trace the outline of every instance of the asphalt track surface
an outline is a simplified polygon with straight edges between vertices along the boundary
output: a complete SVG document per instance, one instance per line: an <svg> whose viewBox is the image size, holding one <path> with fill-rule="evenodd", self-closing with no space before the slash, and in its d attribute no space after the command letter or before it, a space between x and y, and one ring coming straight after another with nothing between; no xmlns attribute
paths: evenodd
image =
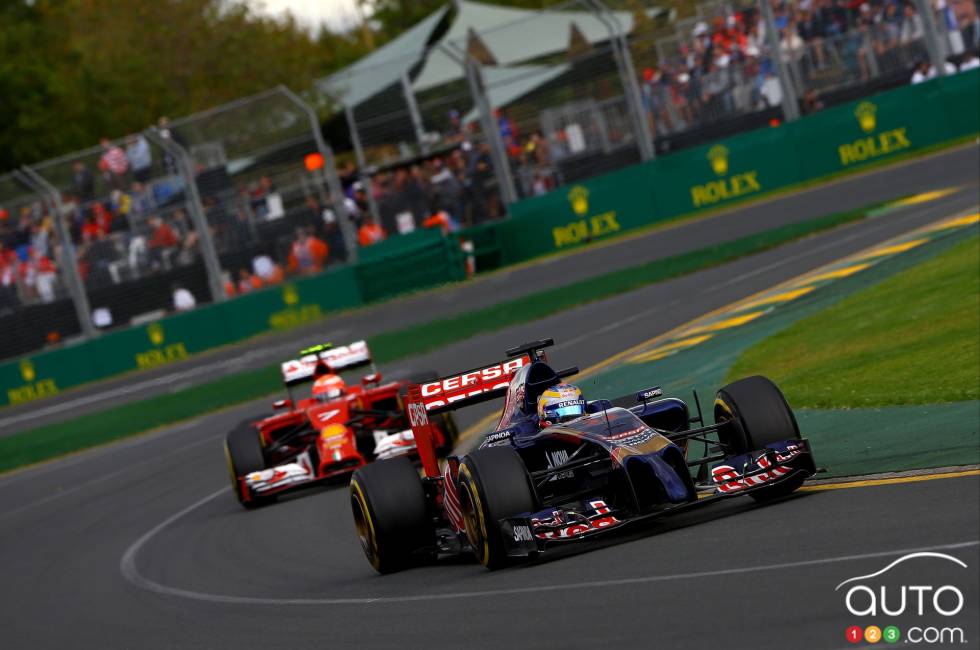
<svg viewBox="0 0 980 650"><path fill-rule="evenodd" d="M504 270L473 282L403 298L331 318L299 329L199 355L181 363L80 387L57 398L0 410L0 436L128 402L218 379L232 373L273 364L294 354L302 346L327 340L337 342L366 338L391 329L461 313L635 265L732 240L785 224L808 220L829 213L846 211L912 194L956 186L964 187L966 193L976 195L980 166L978 148L973 144L944 153L852 177L753 205L732 209L705 219L580 250L575 254L550 258L533 265ZM426 369L451 371L456 363L430 366ZM412 369L411 364L401 364L390 370L403 373Z"/></svg>
<svg viewBox="0 0 980 650"><path fill-rule="evenodd" d="M383 577L375 576L357 545L344 486L309 490L252 513L241 510L229 490L221 444L225 430L266 405L254 403L0 478L0 644L4 648L402 648L447 647L484 648L626 647L845 648L844 628L878 621L849 615L835 586L850 577L874 573L909 552L926 550L954 555L971 568L958 572L917 560L906 565L914 585L937 578L964 590L964 610L941 624L964 627L970 648L979 641L980 589L975 569L980 561L980 481L976 476L863 488L808 492L763 508L744 498L713 504L557 558L491 574L467 561L454 561ZM467 368L497 359L505 347L527 339L553 335L559 342L551 357L556 365L589 365L704 313L939 218L978 208L975 184L960 193L837 230L735 262L454 345L411 361L419 367ZM483 413L475 409L460 421L469 424Z"/></svg>

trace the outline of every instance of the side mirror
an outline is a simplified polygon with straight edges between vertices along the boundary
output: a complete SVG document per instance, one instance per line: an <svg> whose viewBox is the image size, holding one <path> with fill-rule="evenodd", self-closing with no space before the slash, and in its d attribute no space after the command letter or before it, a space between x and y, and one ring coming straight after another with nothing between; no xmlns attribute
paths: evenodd
<svg viewBox="0 0 980 650"><path fill-rule="evenodd" d="M288 409L292 409L293 405L292 400L288 399L280 400L273 403L273 409L276 410Z"/></svg>
<svg viewBox="0 0 980 650"><path fill-rule="evenodd" d="M371 373L373 374L365 375L362 379L362 385L373 384L380 384L382 377L381 373Z"/></svg>

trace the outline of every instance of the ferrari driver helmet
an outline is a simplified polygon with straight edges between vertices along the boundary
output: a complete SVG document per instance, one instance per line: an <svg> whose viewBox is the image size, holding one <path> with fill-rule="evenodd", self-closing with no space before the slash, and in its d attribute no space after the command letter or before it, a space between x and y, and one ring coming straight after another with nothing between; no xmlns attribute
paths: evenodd
<svg viewBox="0 0 980 650"><path fill-rule="evenodd" d="M545 390L537 401L537 412L541 426L549 426L553 424L564 422L580 417L585 414L585 408L586 404L581 391L577 386L561 383Z"/></svg>
<svg viewBox="0 0 980 650"><path fill-rule="evenodd" d="M341 396L344 392L346 388L346 384L342 378L335 374L325 374L317 379L314 384L312 390L313 397L322 402L331 400Z"/></svg>

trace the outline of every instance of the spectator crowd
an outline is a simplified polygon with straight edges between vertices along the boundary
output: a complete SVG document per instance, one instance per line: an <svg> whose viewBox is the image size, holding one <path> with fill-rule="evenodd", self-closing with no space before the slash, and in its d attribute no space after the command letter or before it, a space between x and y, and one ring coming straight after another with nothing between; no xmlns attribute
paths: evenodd
<svg viewBox="0 0 980 650"><path fill-rule="evenodd" d="M224 281L228 295L242 294L280 283L290 276L315 274L349 256L340 220L350 220L358 247L374 246L392 236L432 227L448 233L505 215L488 145L451 109L443 148L433 154L393 168L363 174L350 163L341 170L343 210L336 214L336 202L294 169L227 177L212 191L199 181L208 230L226 267ZM137 133L117 143L104 138L97 151L77 158L65 167L37 169L60 187L65 228L76 250L79 275L88 289L116 284L199 263L201 236L190 215L178 161ZM667 48L662 40L655 55L633 42L641 75L641 92L649 124L656 137L682 132L737 115L781 105L782 92L762 17L753 1L720 7L712 17L691 22ZM770 0L784 62L788 64L805 112L820 110L822 90L861 83L891 70L916 84L937 75L928 62L922 18L913 0ZM52 303L65 292L58 270L65 260L51 205L36 200L0 206L0 314L11 312L23 303ZM542 195L563 183L558 163L569 151L566 132L542 134L537 111L518 123L506 109L496 111L495 119L520 197ZM949 55L947 73L980 66L980 20L977 0L930 0ZM165 117L156 128L160 138L182 142ZM181 286L183 306L190 304Z"/></svg>
<svg viewBox="0 0 980 650"><path fill-rule="evenodd" d="M651 128L659 135L675 133L737 115L780 105L783 97L775 62L771 55L765 22L753 1L740 10L736 3L722 10L710 20L698 21L688 35L682 34L671 53L643 70L642 91ZM820 108L819 91L864 82L876 76L893 72L909 81L914 67L928 78L937 74L929 70L922 18L913 0L770 0L782 55L788 66L805 112ZM980 46L980 26L976 0L931 0L940 31L946 35L953 71L964 65L971 67Z"/></svg>

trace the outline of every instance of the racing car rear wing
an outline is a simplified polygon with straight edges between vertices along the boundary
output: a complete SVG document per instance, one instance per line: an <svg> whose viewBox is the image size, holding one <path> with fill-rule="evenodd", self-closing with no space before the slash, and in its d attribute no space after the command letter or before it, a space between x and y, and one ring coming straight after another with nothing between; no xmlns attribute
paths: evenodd
<svg viewBox="0 0 980 650"><path fill-rule="evenodd" d="M426 475L434 478L440 475L433 442L433 433L428 416L470 406L504 396L513 377L520 369L531 363L534 352L523 351L520 355L497 363L452 375L418 385L410 385L406 401L409 420Z"/></svg>
<svg viewBox="0 0 980 650"><path fill-rule="evenodd" d="M347 345L335 347L328 344L320 345L301 351L299 358L281 363L281 369L283 380L287 388L315 379L317 365L323 363L332 373L372 364L373 361L366 341L362 340Z"/></svg>

